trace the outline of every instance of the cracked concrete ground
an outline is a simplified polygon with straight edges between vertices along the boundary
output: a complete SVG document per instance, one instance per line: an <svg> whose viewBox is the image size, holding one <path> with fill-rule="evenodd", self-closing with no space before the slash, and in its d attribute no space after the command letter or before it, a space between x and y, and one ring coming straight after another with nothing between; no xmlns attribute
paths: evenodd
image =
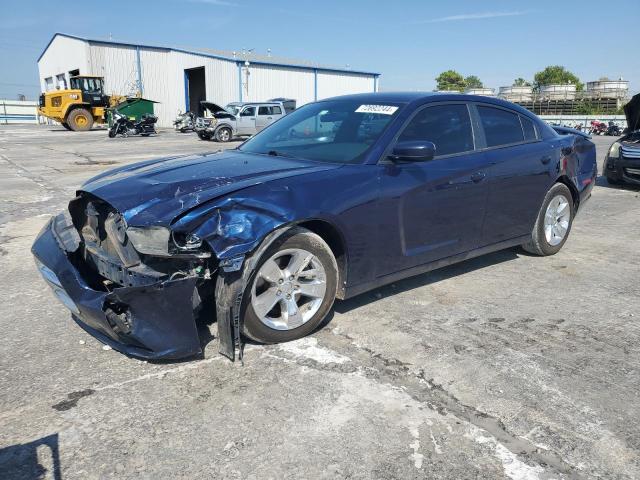
<svg viewBox="0 0 640 480"><path fill-rule="evenodd" d="M244 367L218 356L215 340L207 345L205 359L178 363L145 363L108 350L77 327L37 274L28 248L48 216L64 208L81 181L106 168L162 155L213 150L221 145L199 141L194 135L164 131L156 138L107 139L105 131L77 133L51 127L1 126L0 137L0 479L206 478L229 479L307 478L312 479L508 478L517 479L576 478L640 478L640 311L640 194L632 188L609 188L600 178L592 198L578 217L565 248L555 257L535 258L513 248L390 285L347 301L337 302L329 324L310 338L278 346L247 346ZM596 137L600 162L613 138Z"/></svg>

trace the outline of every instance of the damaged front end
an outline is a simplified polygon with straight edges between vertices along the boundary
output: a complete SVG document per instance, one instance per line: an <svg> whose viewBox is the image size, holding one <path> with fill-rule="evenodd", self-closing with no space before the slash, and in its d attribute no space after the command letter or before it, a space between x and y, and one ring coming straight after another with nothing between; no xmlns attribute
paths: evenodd
<svg viewBox="0 0 640 480"><path fill-rule="evenodd" d="M290 212L256 200L227 198L216 203L207 203L187 211L173 221L170 228L160 225L128 226L129 210L122 214L105 201L87 192L81 192L69 205L69 209L50 220L37 237L32 248L40 272L61 302L70 310L75 321L91 334L120 352L144 359L179 359L201 354L203 349L197 327L217 321L220 353L235 361L237 351L241 355L241 312L242 296L250 275L264 249L286 230L292 219ZM284 191L279 195L291 195Z"/></svg>
<svg viewBox="0 0 640 480"><path fill-rule="evenodd" d="M84 192L70 203L68 212L64 212L51 219L39 234L32 248L39 270L56 295L71 311L74 319L80 326L103 342L124 354L147 359L176 359L194 356L203 353L196 321L198 316L214 317L212 276L217 268L217 260L197 238L186 236L171 237L169 230L151 227L147 232L142 229L128 229L125 219L108 204Z"/></svg>

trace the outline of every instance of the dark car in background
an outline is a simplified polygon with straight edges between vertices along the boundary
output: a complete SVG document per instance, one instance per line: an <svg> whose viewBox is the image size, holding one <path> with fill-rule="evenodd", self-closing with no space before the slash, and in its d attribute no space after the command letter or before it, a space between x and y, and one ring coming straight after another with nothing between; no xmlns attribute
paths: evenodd
<svg viewBox="0 0 640 480"><path fill-rule="evenodd" d="M619 185L625 183L633 185L640 185L640 94L633 97L629 103L625 105L624 109L627 122L627 128L624 135L611 145L606 156L603 168L603 174L610 185Z"/></svg>
<svg viewBox="0 0 640 480"><path fill-rule="evenodd" d="M535 255L554 255L566 242L575 216L591 192L596 175L595 145L582 135L560 135L526 109L498 99L466 95L406 93L380 93L339 97L308 104L290 113L234 150L146 161L105 172L84 183L66 211L50 220L36 239L32 249L42 275L83 328L121 352L143 358L183 358L201 353L197 322L217 321L221 353L233 358L244 337L266 343L294 340L315 331L330 311L335 298L344 299L397 280L494 251L520 245Z"/></svg>

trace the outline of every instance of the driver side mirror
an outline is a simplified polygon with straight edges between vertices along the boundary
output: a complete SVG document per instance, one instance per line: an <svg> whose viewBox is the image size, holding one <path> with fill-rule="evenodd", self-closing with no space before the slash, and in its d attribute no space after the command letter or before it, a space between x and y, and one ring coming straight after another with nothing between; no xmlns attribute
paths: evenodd
<svg viewBox="0 0 640 480"><path fill-rule="evenodd" d="M402 161L417 162L422 162L431 160L434 158L436 151L436 147L433 142L425 141L403 141L396 144L390 157L394 161L398 160Z"/></svg>

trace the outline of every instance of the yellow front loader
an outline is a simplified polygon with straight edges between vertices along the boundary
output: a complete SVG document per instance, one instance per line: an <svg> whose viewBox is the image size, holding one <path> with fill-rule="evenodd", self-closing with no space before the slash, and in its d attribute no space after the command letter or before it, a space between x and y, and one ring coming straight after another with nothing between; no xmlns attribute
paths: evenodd
<svg viewBox="0 0 640 480"><path fill-rule="evenodd" d="M106 122L105 109L123 100L126 97L114 95L110 96L104 94L104 81L102 77L90 76L75 76L70 78L70 89L48 91L40 95L38 112L41 115L61 123L65 128L75 131L86 131L91 129L94 123L102 124Z"/></svg>

